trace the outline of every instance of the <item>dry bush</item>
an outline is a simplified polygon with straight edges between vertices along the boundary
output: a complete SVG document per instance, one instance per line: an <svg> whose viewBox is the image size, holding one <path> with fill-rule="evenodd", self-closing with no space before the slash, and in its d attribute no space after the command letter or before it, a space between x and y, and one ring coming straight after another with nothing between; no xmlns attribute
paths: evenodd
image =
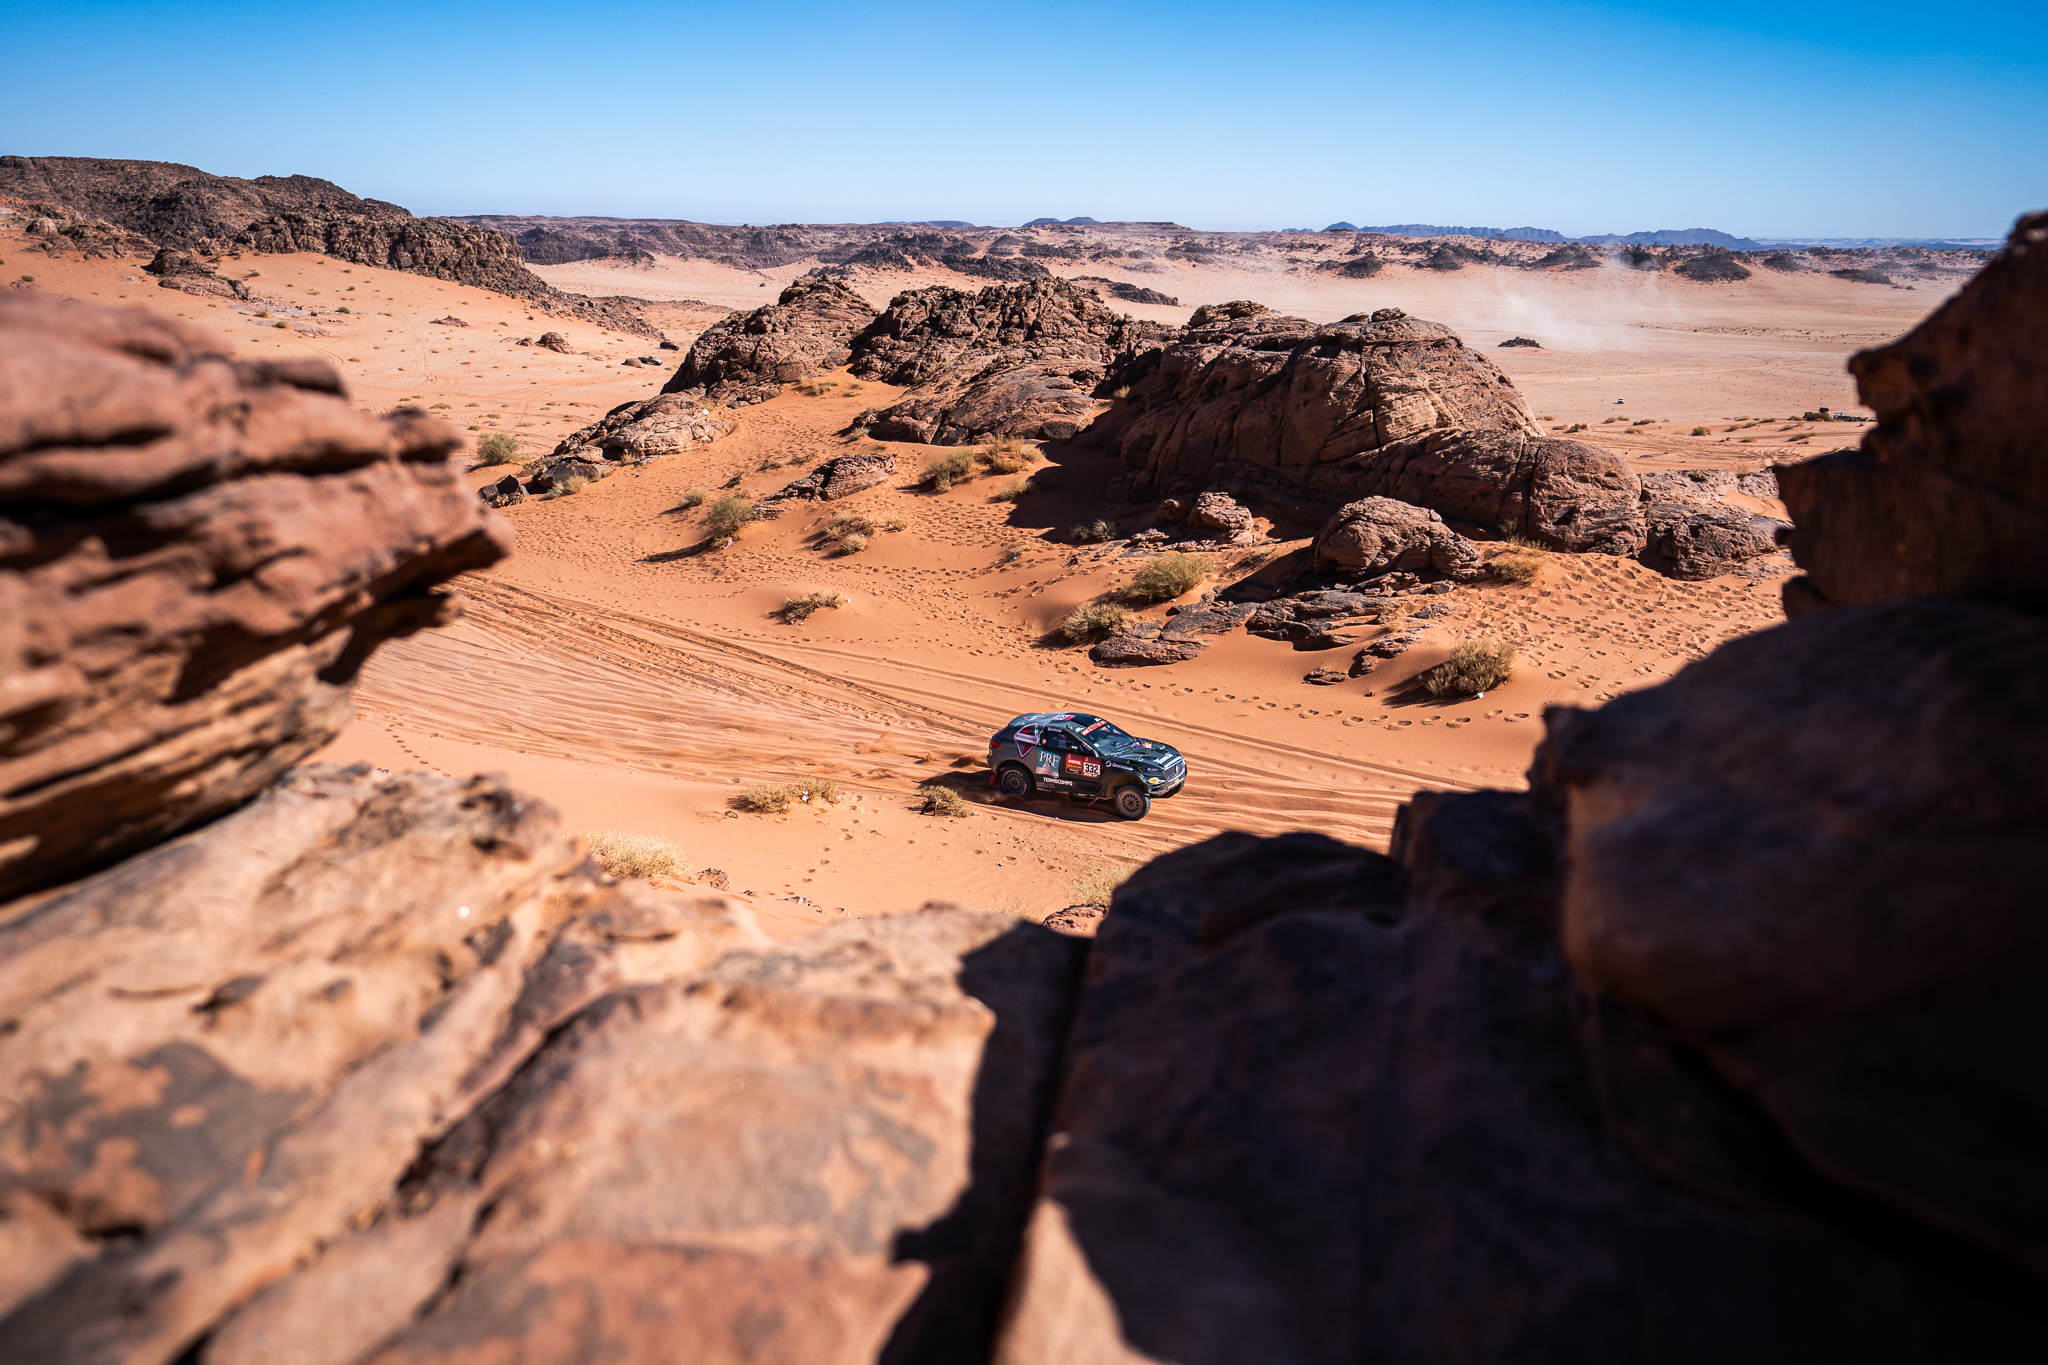
<svg viewBox="0 0 2048 1365"><path fill-rule="evenodd" d="M820 377L816 377L797 384L798 391L808 396L817 397L826 395L839 386L838 381Z"/></svg>
<svg viewBox="0 0 2048 1365"><path fill-rule="evenodd" d="M1132 870L1127 867L1117 867L1101 864L1095 864L1086 868L1069 883L1074 904L1107 907L1115 891L1129 879Z"/></svg>
<svg viewBox="0 0 2048 1365"><path fill-rule="evenodd" d="M1061 630L1068 640L1078 643L1098 639L1120 630L1131 618L1132 614L1125 606L1110 602L1098 602L1080 605L1073 609L1062 623Z"/></svg>
<svg viewBox="0 0 2048 1365"><path fill-rule="evenodd" d="M835 804L841 800L843 791L836 779L825 779L811 784L808 788L808 795L813 798Z"/></svg>
<svg viewBox="0 0 2048 1365"><path fill-rule="evenodd" d="M476 449L477 463L481 466L499 466L513 463L518 459L519 448L517 439L509 434L496 433L479 440Z"/></svg>
<svg viewBox="0 0 2048 1365"><path fill-rule="evenodd" d="M1118 527L1112 522L1105 519L1098 519L1092 522L1073 526L1069 531L1069 538L1076 543L1101 543L1118 539Z"/></svg>
<svg viewBox="0 0 2048 1365"><path fill-rule="evenodd" d="M550 492L549 497L554 498L571 496L577 493L591 481L586 476L576 475L565 479Z"/></svg>
<svg viewBox="0 0 2048 1365"><path fill-rule="evenodd" d="M956 483L970 479L975 471L975 463L970 453L963 450L954 450L930 457L920 479L920 486L936 493L946 492Z"/></svg>
<svg viewBox="0 0 2048 1365"><path fill-rule="evenodd" d="M710 497L710 490L703 487L697 487L686 491L682 496L679 505L680 509L693 509L703 504Z"/></svg>
<svg viewBox="0 0 2048 1365"><path fill-rule="evenodd" d="M933 786L925 789L922 803L918 809L918 813L937 816L966 817L973 813L959 793L948 787Z"/></svg>
<svg viewBox="0 0 2048 1365"><path fill-rule="evenodd" d="M908 530L908 523L906 519L899 517L890 519L879 528L885 532L898 533Z"/></svg>
<svg viewBox="0 0 2048 1365"><path fill-rule="evenodd" d="M1033 478L1026 477L1015 481L997 490L990 495L990 500L996 502L1013 502L1024 496L1038 490Z"/></svg>
<svg viewBox="0 0 2048 1365"><path fill-rule="evenodd" d="M789 623L802 623L817 611L824 609L837 609L843 607L847 600L843 594L834 591L812 593L804 596L787 598L779 614Z"/></svg>
<svg viewBox="0 0 2048 1365"><path fill-rule="evenodd" d="M1112 392L1112 397L1116 400L1120 401L1128 399L1131 389L1131 385L1119 385Z"/></svg>
<svg viewBox="0 0 2048 1365"><path fill-rule="evenodd" d="M759 512L753 503L736 494L727 494L711 504L705 519L705 526L713 538L733 535L744 526L759 520Z"/></svg>
<svg viewBox="0 0 2048 1365"><path fill-rule="evenodd" d="M821 533L826 540L843 541L852 535L869 536L876 532L877 526L863 514L850 512L837 515L827 524Z"/></svg>
<svg viewBox="0 0 2048 1365"><path fill-rule="evenodd" d="M1512 643L1483 639L1462 642L1455 647L1447 661L1424 674L1424 687L1434 697L1476 695L1496 687L1507 680L1511 673L1516 650Z"/></svg>
<svg viewBox="0 0 2048 1365"><path fill-rule="evenodd" d="M1206 578L1212 569L1205 557L1179 552L1167 552L1143 564L1120 594L1125 601L1137 605L1172 600L1185 594Z"/></svg>
<svg viewBox="0 0 2048 1365"><path fill-rule="evenodd" d="M1535 580L1542 566L1542 558L1537 555L1519 551L1498 555L1488 563L1488 572L1498 581L1521 584L1526 584Z"/></svg>
<svg viewBox="0 0 2048 1365"><path fill-rule="evenodd" d="M869 535L857 532L848 535L840 540L840 551L845 554L857 554L865 551L869 544Z"/></svg>
<svg viewBox="0 0 2048 1365"><path fill-rule="evenodd" d="M744 790L735 800L736 805L742 809L757 813L785 813L797 795L797 789L787 784L757 783Z"/></svg>
<svg viewBox="0 0 2048 1365"><path fill-rule="evenodd" d="M1711 429L1705 426L1696 426L1691 429L1690 435L1694 437L1701 437L1711 435Z"/></svg>
<svg viewBox="0 0 2048 1365"><path fill-rule="evenodd" d="M679 875L687 865L687 851L683 845L659 836L615 830L601 830L587 834L591 854L597 858L608 874L616 878L636 877L648 879Z"/></svg>
<svg viewBox="0 0 2048 1365"><path fill-rule="evenodd" d="M1003 436L995 439L987 448L976 453L974 459L992 474L1015 474L1042 460L1041 453L1011 436Z"/></svg>

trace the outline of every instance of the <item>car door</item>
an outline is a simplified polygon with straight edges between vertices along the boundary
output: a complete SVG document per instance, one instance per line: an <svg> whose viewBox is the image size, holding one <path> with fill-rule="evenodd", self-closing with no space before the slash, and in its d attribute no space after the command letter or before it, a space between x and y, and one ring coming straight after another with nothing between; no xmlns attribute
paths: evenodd
<svg viewBox="0 0 2048 1365"><path fill-rule="evenodd" d="M1031 737L1033 742L1026 746L1022 732L1019 737L1021 755L1032 770L1036 783L1041 787L1065 790L1071 785L1062 772L1064 735L1051 726L1033 727Z"/></svg>
<svg viewBox="0 0 2048 1365"><path fill-rule="evenodd" d="M1099 754L1086 742L1069 732L1060 735L1063 745L1061 760L1061 773L1077 794L1093 794L1102 791L1105 774L1105 766Z"/></svg>

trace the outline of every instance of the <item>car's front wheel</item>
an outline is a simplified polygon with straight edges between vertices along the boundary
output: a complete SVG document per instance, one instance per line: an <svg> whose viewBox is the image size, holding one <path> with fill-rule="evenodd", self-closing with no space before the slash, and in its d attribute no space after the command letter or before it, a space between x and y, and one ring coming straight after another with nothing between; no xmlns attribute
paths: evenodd
<svg viewBox="0 0 2048 1365"><path fill-rule="evenodd" d="M1144 790L1134 785L1127 785L1118 789L1111 801L1118 816L1127 820L1140 820L1150 812L1151 799Z"/></svg>
<svg viewBox="0 0 2048 1365"><path fill-rule="evenodd" d="M1021 766L1011 765L1002 769L998 775L998 786L1004 797L1016 800L1029 800L1035 792L1035 783L1031 775Z"/></svg>

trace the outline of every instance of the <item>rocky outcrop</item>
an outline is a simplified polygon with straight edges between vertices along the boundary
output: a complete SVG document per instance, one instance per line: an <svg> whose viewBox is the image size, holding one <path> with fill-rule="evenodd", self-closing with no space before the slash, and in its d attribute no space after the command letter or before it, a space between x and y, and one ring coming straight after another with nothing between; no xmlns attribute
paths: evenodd
<svg viewBox="0 0 2048 1365"><path fill-rule="evenodd" d="M1092 662L1105 667L1150 667L1185 662L1199 656L1206 648L1207 642L1190 633L1168 635L1155 625L1122 631L1107 638L1092 647L1088 654Z"/></svg>
<svg viewBox="0 0 2048 1365"><path fill-rule="evenodd" d="M194 295L244 300L252 296L245 282L220 277L211 265L186 252L165 248L157 251L150 264L143 267L146 272L160 276L159 287L175 289Z"/></svg>
<svg viewBox="0 0 2048 1365"><path fill-rule="evenodd" d="M2042 384L2039 357L2048 353L2048 213L2022 217L2005 248L1973 281L1900 342L1859 353L1849 362L1862 399L1879 417L1858 448L1775 469L1793 523L1789 546L1804 575L1787 587L1787 610L1874 601L1917 592L1955 594L2037 608L2048 601L2048 492L2038 475L2048 460L2048 387Z"/></svg>
<svg viewBox="0 0 2048 1365"><path fill-rule="evenodd" d="M1325 509L1369 496L1395 498L1489 530L1505 529L1560 549L1633 554L1644 538L1637 479L1624 460L1588 445L1542 437L1506 375L1444 327L1386 309L1322 328L1242 302L1198 309L1183 337L1165 348L1155 372L1133 384L1126 413L1114 419L1112 447L1134 471L1127 495L1170 493L1221 484L1273 502L1309 500Z"/></svg>
<svg viewBox="0 0 2048 1365"><path fill-rule="evenodd" d="M528 495L517 474L509 474L498 481L481 486L477 492L484 503L494 508L501 508L523 503Z"/></svg>
<svg viewBox="0 0 2048 1365"><path fill-rule="evenodd" d="M29 240L29 249L60 259L75 250L83 260L146 256L154 246L149 240L115 223L57 204L36 202L23 205L20 212L25 221L20 228Z"/></svg>
<svg viewBox="0 0 2048 1365"><path fill-rule="evenodd" d="M1179 300L1160 291L1106 278L1089 276L1074 277L1074 283L1087 285L1106 292L1110 298L1123 302L1175 307L1179 305Z"/></svg>
<svg viewBox="0 0 2048 1365"><path fill-rule="evenodd" d="M1775 497L1776 486L1768 474L1739 476L1727 470L1697 469L1654 472L1641 476L1646 538L1639 560L1670 577L1695 580L1712 578L1777 551L1780 537L1791 530L1789 523L1729 504L1728 495L1739 492L1754 497Z"/></svg>
<svg viewBox="0 0 2048 1365"><path fill-rule="evenodd" d="M824 462L802 478L790 483L773 495L768 501L795 499L837 500L882 484L894 474L898 462L895 454L882 448L838 456Z"/></svg>
<svg viewBox="0 0 2048 1365"><path fill-rule="evenodd" d="M681 395L664 393L651 399L619 405L595 423L578 430L559 442L552 454L564 457L589 447L600 451L604 459L629 464L640 464L660 457L702 449L738 428L737 421L704 408L697 400Z"/></svg>
<svg viewBox="0 0 2048 1365"><path fill-rule="evenodd" d="M1466 582L1484 575L1485 568L1476 545L1450 530L1436 513L1389 498L1373 497L1350 503L1339 510L1316 536L1311 548L1312 561L1370 575L1396 570L1414 571L1427 570Z"/></svg>
<svg viewBox="0 0 2048 1365"><path fill-rule="evenodd" d="M0 898L106 862L242 804L335 735L349 718L348 685L378 643L449 618L442 582L503 557L511 532L468 492L449 456L461 443L455 429L412 412L381 420L357 409L322 362L232 362L215 334L141 309L108 308L20 292L0 298L0 721Z"/></svg>
<svg viewBox="0 0 2048 1365"><path fill-rule="evenodd" d="M940 285L899 295L855 342L851 371L860 378L914 387L903 399L868 419L875 437L951 446L1006 435L1058 440L1070 438L1102 408L1090 395L1111 373L1132 363L1139 349L1155 343L1165 330L1110 311L1093 291L1064 280L1050 279L1022 285L993 287L972 293Z"/></svg>
<svg viewBox="0 0 2048 1365"><path fill-rule="evenodd" d="M804 279L785 288L775 304L718 322L702 333L662 391L731 406L759 403L780 394L783 385L847 364L853 338L876 317L873 307L851 288L835 281Z"/></svg>

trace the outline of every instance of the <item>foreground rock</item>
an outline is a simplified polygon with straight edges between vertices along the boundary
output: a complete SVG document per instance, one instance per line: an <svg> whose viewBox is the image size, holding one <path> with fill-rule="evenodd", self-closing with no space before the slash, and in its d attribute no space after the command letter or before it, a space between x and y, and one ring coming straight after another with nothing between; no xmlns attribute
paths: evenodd
<svg viewBox="0 0 2048 1365"><path fill-rule="evenodd" d="M1509 378L1444 327L1390 309L1321 327L1242 302L1198 310L1181 338L1165 347L1153 371L1136 379L1113 428L1112 448L1131 469L1118 496L1144 497L1226 487L1315 525L1337 506L1371 496L1397 499L1491 531L1509 531L1560 549L1633 555L1644 543L1639 483L1625 461L1590 445L1542 437Z"/></svg>
<svg viewBox="0 0 2048 1365"><path fill-rule="evenodd" d="M780 394L783 385L847 364L853 338L876 317L874 308L852 289L839 281L802 279L785 289L775 304L718 322L702 333L661 392L732 406L759 403Z"/></svg>
<svg viewBox="0 0 2048 1365"><path fill-rule="evenodd" d="M1914 592L1952 593L2034 607L2048 603L2048 493L2038 478L2048 453L2048 387L2041 382L2040 357L2048 352L2048 213L2021 218L2005 251L1910 335L1891 345L1860 353L1849 362L1863 400L1879 417L1858 448L1775 469L1796 528L1789 545L1805 575L1787 589L1788 610L1866 602Z"/></svg>
<svg viewBox="0 0 2048 1365"><path fill-rule="evenodd" d="M678 394L663 394L648 400L623 404L609 411L602 419L565 437L554 450L555 456L565 456L587 448L596 448L606 460L635 465L666 456L702 449L738 428L737 420L706 410L697 400Z"/></svg>
<svg viewBox="0 0 2048 1365"><path fill-rule="evenodd" d="M1113 372L1130 364L1142 347L1155 344L1166 330L1109 310L1094 291L1058 278L969 292L940 285L899 295L855 344L851 371L860 378L915 387L901 401L868 418L871 432L879 439L954 445L1006 435L1055 440L1071 438L1102 409L1091 394Z"/></svg>
<svg viewBox="0 0 2048 1365"><path fill-rule="evenodd" d="M351 716L347 688L378 643L448 619L454 604L439 585L505 555L511 531L467 490L449 456L461 443L454 429L413 413L380 420L356 409L324 363L229 361L215 334L141 309L108 308L19 291L0 298L0 537L0 697L9 739L0 754L0 898L109 861L244 803L336 734Z"/></svg>

